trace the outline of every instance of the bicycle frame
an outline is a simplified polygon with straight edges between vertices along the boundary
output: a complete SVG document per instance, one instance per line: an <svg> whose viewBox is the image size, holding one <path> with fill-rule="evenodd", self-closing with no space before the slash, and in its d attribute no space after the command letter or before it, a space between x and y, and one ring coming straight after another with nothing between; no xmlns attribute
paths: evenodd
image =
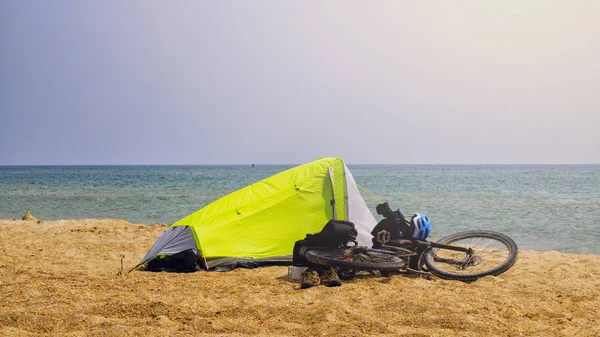
<svg viewBox="0 0 600 337"><path fill-rule="evenodd" d="M417 240L411 242L411 246L410 250L415 251L420 250L417 248L423 248L423 252L427 248L438 248L443 249L463 252L473 256L474 252L471 247L465 248L467 247L461 247L457 246L449 245L426 241ZM392 245L385 245L385 244L381 247L396 247ZM391 240L390 243L394 243L398 244L397 240Z"/></svg>
<svg viewBox="0 0 600 337"><path fill-rule="evenodd" d="M449 250L464 252L468 254L469 255L473 255L474 253L473 249L470 247L466 248L457 246L442 244L434 242L420 242L417 244L423 244L423 245L428 247L444 249Z"/></svg>

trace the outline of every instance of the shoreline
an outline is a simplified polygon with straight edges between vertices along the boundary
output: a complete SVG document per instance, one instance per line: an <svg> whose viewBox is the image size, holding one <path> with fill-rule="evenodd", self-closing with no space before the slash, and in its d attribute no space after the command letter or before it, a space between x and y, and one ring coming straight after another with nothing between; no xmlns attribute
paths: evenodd
<svg viewBox="0 0 600 337"><path fill-rule="evenodd" d="M128 272L147 252L168 224L132 224L124 220L106 219L58 220L42 222L0 219L0 294L3 304L0 308L0 336L81 335L140 335L153 336L176 335L296 336L305 335L338 336L342 330L348 336L380 335L433 336L484 336L495 335L560 336L564 335L597 336L600 331L600 256L586 253L571 254L554 251L520 251L516 264L503 275L486 277L471 283L395 275L391 277L367 276L344 282L341 287L329 288L322 286L301 290L298 283L287 280L287 267L279 266L218 272L174 273Z"/></svg>

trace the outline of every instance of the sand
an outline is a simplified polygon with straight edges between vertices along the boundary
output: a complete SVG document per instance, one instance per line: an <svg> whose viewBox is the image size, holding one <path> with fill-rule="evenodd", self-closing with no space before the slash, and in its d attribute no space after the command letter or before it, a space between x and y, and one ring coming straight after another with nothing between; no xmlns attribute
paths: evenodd
<svg viewBox="0 0 600 337"><path fill-rule="evenodd" d="M364 276L332 288L322 286L301 290L298 283L287 280L287 267L269 267L251 270L240 269L229 272L159 273L127 271L138 263L167 226L131 224L121 220L64 220L43 222L6 219L0 222L0 336L7 336L302 336L600 336L600 255L566 254L553 251L520 251L519 259L513 268L500 276L483 278L472 283L396 275L389 277ZM120 273L122 255L124 273Z"/></svg>

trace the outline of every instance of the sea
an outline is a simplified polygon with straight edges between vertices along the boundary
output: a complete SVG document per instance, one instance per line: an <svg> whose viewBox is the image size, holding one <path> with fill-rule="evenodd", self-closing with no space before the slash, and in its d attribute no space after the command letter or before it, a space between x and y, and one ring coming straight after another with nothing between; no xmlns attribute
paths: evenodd
<svg viewBox="0 0 600 337"><path fill-rule="evenodd" d="M407 217L417 212L428 215L432 222L432 238L437 239L450 234L467 230L491 230L503 233L513 238L521 249L534 250L554 250L570 253L600 254L600 202L600 165L348 165L367 204L378 221L381 217L375 213L375 205L386 200L393 209L400 209ZM27 210L40 220L107 218L121 219L138 224L172 223L192 213L220 197L289 168L295 165L181 165L177 166L0 166L0 219L20 219Z"/></svg>

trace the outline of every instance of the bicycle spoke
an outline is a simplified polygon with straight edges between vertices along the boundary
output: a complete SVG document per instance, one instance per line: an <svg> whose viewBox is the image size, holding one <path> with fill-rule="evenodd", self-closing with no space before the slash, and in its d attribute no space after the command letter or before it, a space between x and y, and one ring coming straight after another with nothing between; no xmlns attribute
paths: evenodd
<svg viewBox="0 0 600 337"><path fill-rule="evenodd" d="M391 271L401 269L406 263L403 257L393 253L382 251L372 250L365 247L353 249L349 253L343 249L321 250L307 250L306 257L310 262L322 265L337 267L344 269L359 270L370 270Z"/></svg>
<svg viewBox="0 0 600 337"><path fill-rule="evenodd" d="M463 274L470 274L484 272L495 267L500 264L508 258L510 253L508 246L497 240L489 238L474 238L476 237L452 242L452 246L459 246L472 249L474 254L470 255L466 253L441 249L434 249L435 253L434 260L439 268L452 273Z"/></svg>

